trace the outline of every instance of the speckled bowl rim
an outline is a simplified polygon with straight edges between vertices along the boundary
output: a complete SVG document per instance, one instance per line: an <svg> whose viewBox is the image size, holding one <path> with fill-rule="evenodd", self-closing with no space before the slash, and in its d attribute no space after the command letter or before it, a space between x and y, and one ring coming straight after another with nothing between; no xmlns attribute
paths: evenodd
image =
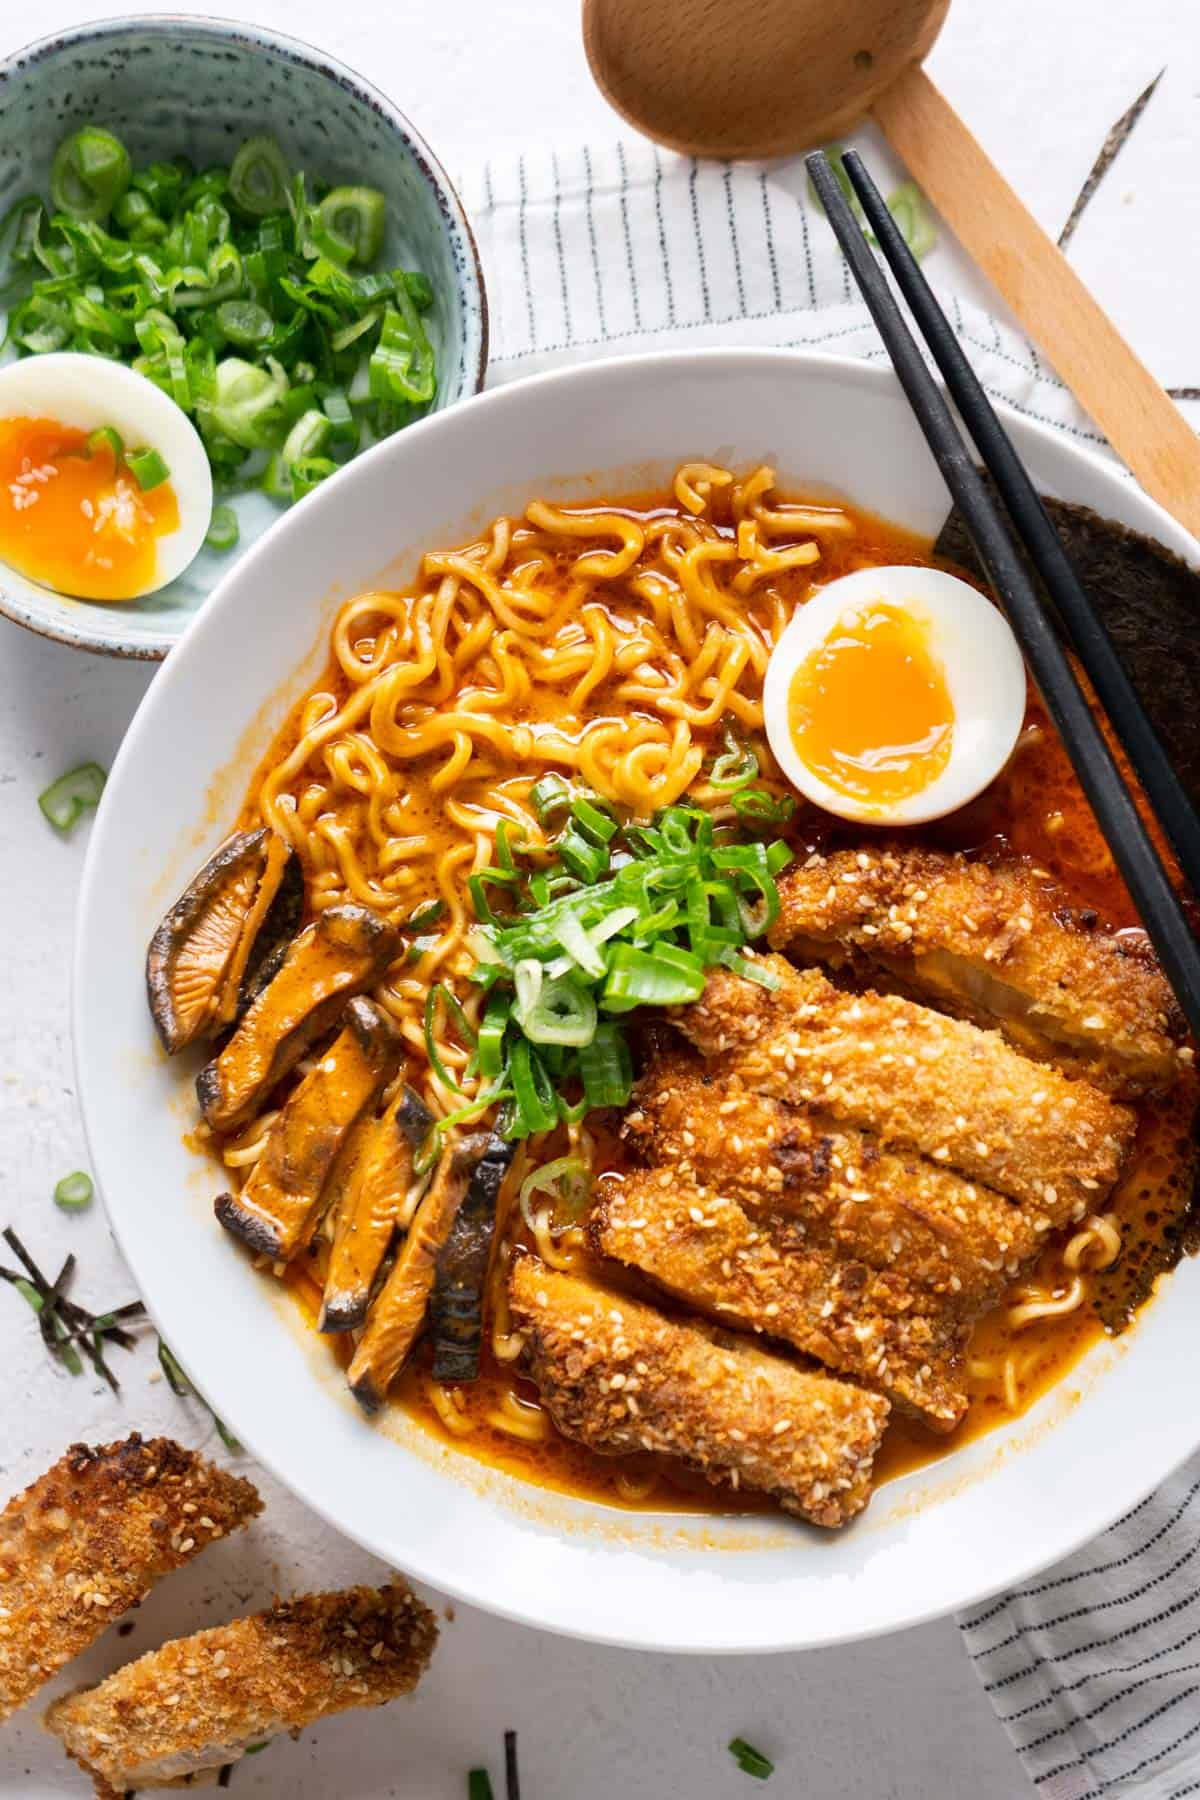
<svg viewBox="0 0 1200 1800"><path fill-rule="evenodd" d="M466 374L463 392L452 406L483 391L489 359L490 319L486 285L476 239L457 190L422 134L383 92L336 57L305 41L267 27L205 14L158 12L141 15L121 15L69 27L35 40L0 61L0 93L31 66L48 60L67 48L97 40L112 42L150 29L190 34L216 43L231 42L251 49L259 48L331 80L384 119L403 140L436 198L447 229L462 239L462 281L466 303L477 300L479 319L479 348L474 371ZM76 631L35 618L0 586L0 615L44 638L74 649L125 660L162 662L179 639L139 642L96 641L84 630Z"/></svg>

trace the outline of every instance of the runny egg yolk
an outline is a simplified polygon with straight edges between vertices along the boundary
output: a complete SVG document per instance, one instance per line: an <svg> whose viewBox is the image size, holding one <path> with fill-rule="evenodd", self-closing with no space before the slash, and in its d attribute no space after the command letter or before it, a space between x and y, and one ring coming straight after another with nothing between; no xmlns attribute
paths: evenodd
<svg viewBox="0 0 1200 1800"><path fill-rule="evenodd" d="M825 785L863 804L884 807L923 791L945 770L951 755L955 714L942 665L932 652L928 627L910 610L879 600L862 605L847 614L797 668L788 691L788 724L798 757Z"/></svg>
<svg viewBox="0 0 1200 1800"><path fill-rule="evenodd" d="M102 600L128 600L154 586L157 561L156 540L179 529L179 507L174 489L169 480L145 492L106 442L88 451L88 433L47 419L0 418L0 558L27 578L71 597Z"/></svg>

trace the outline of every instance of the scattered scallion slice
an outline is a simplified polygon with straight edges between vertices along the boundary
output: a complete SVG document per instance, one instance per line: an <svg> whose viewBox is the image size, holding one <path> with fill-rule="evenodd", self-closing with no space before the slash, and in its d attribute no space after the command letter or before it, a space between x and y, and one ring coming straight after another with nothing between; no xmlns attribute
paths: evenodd
<svg viewBox="0 0 1200 1800"><path fill-rule="evenodd" d="M150 492L170 479L170 470L160 452L153 448L140 448L127 452L125 460L141 491Z"/></svg>
<svg viewBox="0 0 1200 1800"><path fill-rule="evenodd" d="M586 1213L590 1194L590 1179L587 1166L579 1157L564 1156L537 1167L526 1176L520 1189L519 1203L523 1218L531 1231L535 1229L535 1195L547 1195L550 1207L549 1230L553 1237L581 1223Z"/></svg>
<svg viewBox="0 0 1200 1800"><path fill-rule="evenodd" d="M111 455L115 464L119 464L125 455L123 441L119 433L112 426L103 426L92 431L86 441L86 448L89 456L106 449Z"/></svg>
<svg viewBox="0 0 1200 1800"><path fill-rule="evenodd" d="M741 1772L760 1780L768 1780L774 1772L774 1763L740 1736L735 1738L728 1744L729 1751L734 1757Z"/></svg>
<svg viewBox="0 0 1200 1800"><path fill-rule="evenodd" d="M268 135L257 135L245 141L235 155L229 171L228 189L231 200L244 212L255 217L264 217L281 211L286 207L291 178L287 163L276 141Z"/></svg>
<svg viewBox="0 0 1200 1800"><path fill-rule="evenodd" d="M343 186L332 189L320 203L318 210L322 221L330 232L348 246L352 260L364 266L374 261L382 249L386 222L386 200L378 190L359 186Z"/></svg>
<svg viewBox="0 0 1200 1800"><path fill-rule="evenodd" d="M108 217L114 205L130 184L132 170L128 152L116 136L103 128L88 124L59 143L52 163L50 183L51 198L56 209L75 219L97 221Z"/></svg>
<svg viewBox="0 0 1200 1800"><path fill-rule="evenodd" d="M219 551L225 551L234 547L238 542L240 533L237 515L233 508L227 504L221 503L214 506L205 542L209 548Z"/></svg>
<svg viewBox="0 0 1200 1800"><path fill-rule="evenodd" d="M53 1197L57 1206L64 1211L73 1212L85 1210L91 1203L94 1193L92 1180L86 1172L75 1171L62 1178L55 1187Z"/></svg>
<svg viewBox="0 0 1200 1800"><path fill-rule="evenodd" d="M105 773L96 763L87 763L78 766L57 779L38 796L38 804L49 823L58 831L64 834L70 831L85 811L92 809L98 804L105 784Z"/></svg>

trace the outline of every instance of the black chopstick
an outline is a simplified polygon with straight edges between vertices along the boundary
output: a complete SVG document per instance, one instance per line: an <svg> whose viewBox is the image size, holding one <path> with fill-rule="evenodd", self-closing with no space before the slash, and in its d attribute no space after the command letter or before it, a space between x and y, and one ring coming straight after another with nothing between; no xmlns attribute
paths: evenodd
<svg viewBox="0 0 1200 1800"><path fill-rule="evenodd" d="M1200 948L1190 930L1183 909L1041 602L997 504L988 491L943 396L928 368L824 153L817 152L805 159L811 178L891 360L900 383L1016 635L1045 704L1058 729L1082 787L1193 1032L1200 1036Z"/></svg>
<svg viewBox="0 0 1200 1800"><path fill-rule="evenodd" d="M925 277L858 153L849 151L842 162L892 272L1017 531L1054 604L1059 617L1193 890L1200 895L1200 820L1159 739L1107 629L1078 576L1034 486Z"/></svg>

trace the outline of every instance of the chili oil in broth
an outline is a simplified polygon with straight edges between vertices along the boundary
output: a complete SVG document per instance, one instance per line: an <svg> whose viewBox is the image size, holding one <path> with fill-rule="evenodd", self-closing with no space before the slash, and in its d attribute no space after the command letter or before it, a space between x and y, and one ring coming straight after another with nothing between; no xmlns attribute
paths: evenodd
<svg viewBox="0 0 1200 1800"><path fill-rule="evenodd" d="M1015 1330L1009 1320L1011 1295L976 1325L970 1352L967 1386L972 1404L956 1431L941 1437L893 1414L876 1466L875 1486L940 1460L968 1441L1028 1409L1104 1335L1123 1330L1152 1290L1157 1275L1194 1247L1191 1204L1197 1083L1190 1075L1166 1100L1141 1103L1136 1149L1107 1211L1119 1224L1123 1248L1112 1268L1086 1274L1084 1301L1065 1316L1039 1318ZM750 1514L775 1510L767 1498L712 1489L704 1479L652 1455L604 1458L560 1436L518 1366L495 1357L486 1318L479 1380L456 1390L453 1407L431 1381L429 1346L420 1344L391 1390L390 1401L446 1445L522 1480L602 1504L639 1510ZM1136 914L1050 720L1031 690L1022 735L1010 762L986 793L949 819L907 834L920 842L999 858L1028 858L1066 893L1083 924L1140 934ZM857 569L892 564L941 567L970 580L964 570L933 555L929 541L844 503L854 535L825 539L816 569L784 570L771 585L789 613L816 588ZM579 1230L558 1239L557 1251L578 1272L649 1301L666 1313L681 1311L635 1273L592 1257ZM431 786L441 755L408 763L409 809L432 839L446 834L444 796ZM860 840L863 834L802 803L785 835L800 854ZM282 1276L307 1325L316 1332L325 1250L319 1241ZM1071 1280L1061 1258L1077 1226L1057 1235L1017 1290L1054 1301L1066 1294ZM642 522L689 517L670 488L604 502L604 509ZM516 1206L520 1159L502 1194L496 1241L499 1254L537 1246ZM591 1117L595 1174L620 1171L627 1163L616 1114ZM298 708L260 767L239 823L245 828L261 822L256 797L262 775L286 757L301 737ZM335 659L312 690L343 704L350 687ZM345 1366L354 1349L347 1333L322 1338L331 1356ZM613 712L603 683L588 697L588 722ZM531 726L556 717L557 708L541 702L516 713ZM695 734L709 752L721 747L720 723ZM826 506L830 503L790 492L775 504ZM552 1134L538 1161L560 1155L564 1146ZM598 586L588 603L611 603L621 596ZM721 524L721 496L712 496L709 516ZM763 766L766 740L755 739ZM413 893L414 908L429 895ZM1000 1373L1010 1371L1008 1394Z"/></svg>

